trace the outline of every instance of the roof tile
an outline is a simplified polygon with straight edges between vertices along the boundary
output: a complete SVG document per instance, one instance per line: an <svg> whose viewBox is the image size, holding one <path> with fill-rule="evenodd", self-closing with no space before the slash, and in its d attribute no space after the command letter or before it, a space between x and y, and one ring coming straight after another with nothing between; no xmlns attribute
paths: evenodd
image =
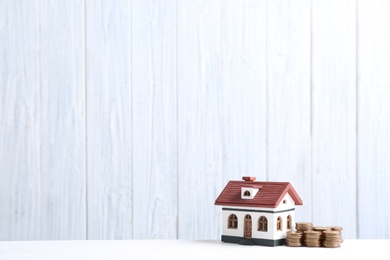
<svg viewBox="0 0 390 260"><path fill-rule="evenodd" d="M231 206L261 207L270 208L274 208L278 206L280 202L283 198L286 193L289 193L296 205L301 205L303 204L301 199L293 187L289 182L270 182L248 181L229 181L216 200L214 205ZM246 187L261 188L257 193L253 199L241 199L241 187Z"/></svg>

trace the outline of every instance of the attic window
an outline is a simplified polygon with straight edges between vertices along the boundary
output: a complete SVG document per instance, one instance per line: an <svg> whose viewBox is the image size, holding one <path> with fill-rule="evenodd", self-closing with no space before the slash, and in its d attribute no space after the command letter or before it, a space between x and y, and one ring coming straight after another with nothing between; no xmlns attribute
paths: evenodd
<svg viewBox="0 0 390 260"><path fill-rule="evenodd" d="M259 191L259 187L251 185L249 186L247 186L241 187L241 199L248 200L254 199L254 198L258 192Z"/></svg>
<svg viewBox="0 0 390 260"><path fill-rule="evenodd" d="M286 204L286 200L283 200L283 203Z"/></svg>

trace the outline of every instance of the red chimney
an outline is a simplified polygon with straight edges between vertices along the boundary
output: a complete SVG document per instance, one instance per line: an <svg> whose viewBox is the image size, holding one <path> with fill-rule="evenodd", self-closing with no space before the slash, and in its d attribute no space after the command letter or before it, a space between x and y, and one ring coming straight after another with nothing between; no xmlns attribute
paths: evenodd
<svg viewBox="0 0 390 260"><path fill-rule="evenodd" d="M247 176L243 176L242 179L242 180L247 181L252 181L256 180L256 177Z"/></svg>

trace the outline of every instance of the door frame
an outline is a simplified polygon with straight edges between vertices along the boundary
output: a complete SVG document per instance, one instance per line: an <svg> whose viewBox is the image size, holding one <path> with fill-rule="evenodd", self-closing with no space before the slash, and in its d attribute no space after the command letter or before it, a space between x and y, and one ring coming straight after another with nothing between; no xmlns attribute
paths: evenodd
<svg viewBox="0 0 390 260"><path fill-rule="evenodd" d="M251 215L247 214L244 217L244 238L249 239L253 238L252 237L252 220Z"/></svg>

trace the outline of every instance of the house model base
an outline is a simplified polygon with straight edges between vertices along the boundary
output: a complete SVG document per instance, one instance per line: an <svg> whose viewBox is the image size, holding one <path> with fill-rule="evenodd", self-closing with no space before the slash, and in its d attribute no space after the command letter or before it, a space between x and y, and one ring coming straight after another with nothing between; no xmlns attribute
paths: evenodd
<svg viewBox="0 0 390 260"><path fill-rule="evenodd" d="M242 245L252 245L269 246L273 247L274 246L278 246L285 245L287 240L283 239L275 240L271 239L247 238L242 237L230 236L222 235L221 237L221 241L231 243L236 243Z"/></svg>
<svg viewBox="0 0 390 260"><path fill-rule="evenodd" d="M274 246L285 245L286 232L293 229L295 225L295 206L303 204L301 199L297 193L289 182L263 182L255 181L256 177L248 177L244 176L241 181L229 181L221 193L215 201L215 205L222 206L222 234L221 239L223 242L236 243L244 245L251 245Z"/></svg>

